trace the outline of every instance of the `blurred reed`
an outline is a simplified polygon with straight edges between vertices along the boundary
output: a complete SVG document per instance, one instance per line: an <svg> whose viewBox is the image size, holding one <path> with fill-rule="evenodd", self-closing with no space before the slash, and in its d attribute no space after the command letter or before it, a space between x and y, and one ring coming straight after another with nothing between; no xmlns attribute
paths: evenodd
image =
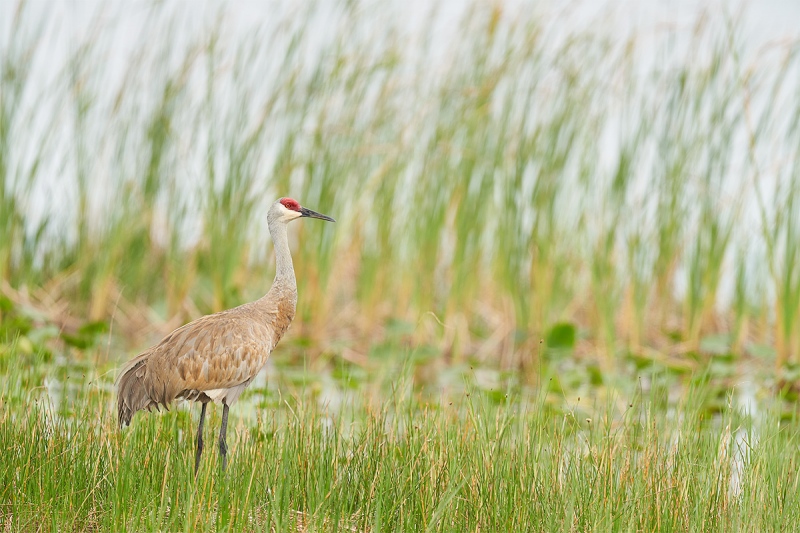
<svg viewBox="0 0 800 533"><path fill-rule="evenodd" d="M570 322L603 364L612 364L621 351L697 351L708 334L724 334L728 349L740 355L754 342L774 346L776 366L800 362L800 222L797 203L800 192L800 99L786 97L798 88L797 43L746 56L738 25L698 24L689 50L661 49L657 65L642 60L637 36L622 44L602 29L557 34L547 13L474 1L465 9L457 30L443 36L424 22L412 36L390 11L361 2L314 2L288 10L279 21L235 33L222 16L200 30L178 32L181 17L155 4L119 75L104 52L119 22L99 25L68 53L52 85L35 87L30 66L49 53L40 23L21 2L11 32L0 43L0 278L12 290L47 291L46 301L67 302L70 315L93 320L117 320L134 343L141 343L142 322L181 321L258 297L269 285L272 269L264 212L276 196L287 195L340 221L335 225L296 225L295 259L300 295L297 334L317 353L344 345L365 352L392 319L409 323L416 342L432 344L446 357L475 357L533 369L540 340L555 323Z"/></svg>

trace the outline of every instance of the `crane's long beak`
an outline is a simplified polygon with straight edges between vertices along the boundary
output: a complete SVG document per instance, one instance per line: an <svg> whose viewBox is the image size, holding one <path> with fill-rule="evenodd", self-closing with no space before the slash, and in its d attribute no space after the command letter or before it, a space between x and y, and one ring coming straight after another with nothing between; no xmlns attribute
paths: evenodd
<svg viewBox="0 0 800 533"><path fill-rule="evenodd" d="M319 219L332 222L336 222L333 218L328 216L303 207L300 208L301 217L315 218Z"/></svg>

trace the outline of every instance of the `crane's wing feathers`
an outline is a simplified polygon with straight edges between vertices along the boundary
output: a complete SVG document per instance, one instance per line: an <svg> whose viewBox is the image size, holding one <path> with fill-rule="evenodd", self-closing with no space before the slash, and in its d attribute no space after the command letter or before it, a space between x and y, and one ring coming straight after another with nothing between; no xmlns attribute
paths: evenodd
<svg viewBox="0 0 800 533"><path fill-rule="evenodd" d="M148 369L169 377L177 388L202 391L232 387L252 379L266 362L276 342L266 324L250 317L238 316L231 313L220 313L201 318L175 331L154 348L152 356L148 362Z"/></svg>

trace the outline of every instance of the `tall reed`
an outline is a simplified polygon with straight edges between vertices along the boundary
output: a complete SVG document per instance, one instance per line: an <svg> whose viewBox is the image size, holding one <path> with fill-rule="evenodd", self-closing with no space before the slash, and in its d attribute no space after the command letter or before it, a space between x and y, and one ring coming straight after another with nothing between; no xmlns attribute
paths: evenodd
<svg viewBox="0 0 800 533"><path fill-rule="evenodd" d="M0 132L1 274L14 288L47 286L48 298L67 302L74 316L108 320L121 305L140 309L143 316L179 321L256 297L268 287L272 271L264 213L273 198L286 194L341 221L334 226L297 225L293 238L300 291L298 334L322 350L332 338L379 338L389 318L413 324L415 339L458 357L491 353L505 365L536 362L538 341L555 323L571 322L607 363L613 364L622 348L699 349L701 339L736 323L737 351L746 350L752 340L743 325L743 309L770 323L779 366L796 357L798 294L795 241L798 152L797 100L786 97L796 87L797 55L787 48L780 65L745 52L739 25L697 24L689 53L663 45L658 64L646 63L637 51L638 37L622 44L602 29L568 29L558 15L475 2L459 13L459 32L440 33L434 22L409 28L388 9L356 2L332 2L292 8L272 19L235 28L224 15L180 31L182 12L154 6L127 52L112 38L118 23L97 24L55 68L60 82L37 88L40 72L26 70L31 55L48 54L35 21L22 7L13 33L4 40ZM57 167L68 201L41 192L50 170ZM115 70L100 52L106 48L128 60ZM431 313L442 327L427 330L419 325ZM766 303L748 287L771 286ZM735 267L740 259L767 269ZM736 277L734 298L723 281ZM30 203L39 205L42 216L31 216Z"/></svg>

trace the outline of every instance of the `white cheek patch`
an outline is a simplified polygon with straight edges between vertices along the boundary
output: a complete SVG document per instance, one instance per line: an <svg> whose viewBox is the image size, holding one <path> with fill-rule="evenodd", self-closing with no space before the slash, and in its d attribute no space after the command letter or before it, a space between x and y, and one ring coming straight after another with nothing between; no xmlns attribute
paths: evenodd
<svg viewBox="0 0 800 533"><path fill-rule="evenodd" d="M284 208L284 212L280 219L281 221L286 222L293 220L300 217L302 213Z"/></svg>

